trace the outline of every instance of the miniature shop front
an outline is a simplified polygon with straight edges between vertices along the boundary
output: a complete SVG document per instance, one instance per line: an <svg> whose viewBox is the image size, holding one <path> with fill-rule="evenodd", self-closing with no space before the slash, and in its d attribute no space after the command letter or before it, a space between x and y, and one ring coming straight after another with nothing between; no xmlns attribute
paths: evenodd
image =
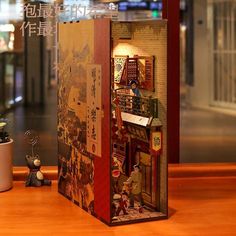
<svg viewBox="0 0 236 236"><path fill-rule="evenodd" d="M110 225L160 219L167 217L167 166L166 145L167 77L167 21L129 22L112 22L106 18L98 20L88 20L75 23L60 24L59 31L59 73L58 106L59 178L58 186L61 193L85 210Z"/></svg>

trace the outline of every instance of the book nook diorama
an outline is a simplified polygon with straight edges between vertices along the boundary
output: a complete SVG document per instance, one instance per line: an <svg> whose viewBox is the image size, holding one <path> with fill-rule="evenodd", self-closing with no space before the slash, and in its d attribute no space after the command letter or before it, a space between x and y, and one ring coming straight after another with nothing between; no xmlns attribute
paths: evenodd
<svg viewBox="0 0 236 236"><path fill-rule="evenodd" d="M167 218L167 155L166 151L167 125L166 117L167 109L167 22L163 20L138 22L112 22L108 19L99 19L59 24L59 75L58 98L58 151L59 165L58 188L60 193L91 214L109 225L114 225Z"/></svg>

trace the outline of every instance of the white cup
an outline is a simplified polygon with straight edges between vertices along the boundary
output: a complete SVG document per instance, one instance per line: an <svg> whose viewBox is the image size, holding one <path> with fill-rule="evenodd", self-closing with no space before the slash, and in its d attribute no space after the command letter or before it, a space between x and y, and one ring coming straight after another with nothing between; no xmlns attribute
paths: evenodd
<svg viewBox="0 0 236 236"><path fill-rule="evenodd" d="M13 187L13 167L12 163L13 149L13 141L12 138L9 142L5 143L0 143L0 192L8 190Z"/></svg>

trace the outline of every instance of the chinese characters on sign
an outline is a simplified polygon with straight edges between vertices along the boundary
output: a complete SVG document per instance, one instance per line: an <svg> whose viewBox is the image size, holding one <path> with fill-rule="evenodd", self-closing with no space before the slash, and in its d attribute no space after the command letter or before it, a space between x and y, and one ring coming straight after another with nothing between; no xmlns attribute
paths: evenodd
<svg viewBox="0 0 236 236"><path fill-rule="evenodd" d="M101 97L101 65L88 65L87 70L87 151L99 157L101 157L101 114L102 110Z"/></svg>
<svg viewBox="0 0 236 236"><path fill-rule="evenodd" d="M91 5L85 4L87 0L83 1L79 4L67 5L60 4L54 3L55 4L43 3L29 3L22 5L22 9L21 13L25 15L26 21L23 22L20 28L22 36L27 36L31 37L36 36L48 37L46 36L54 37L54 43L52 56L53 66L53 70L57 71L58 67L57 58L58 45L57 40L57 27L59 21L76 21L80 19L99 18L116 18L118 15L118 7L112 3L108 4L97 4Z"/></svg>
<svg viewBox="0 0 236 236"><path fill-rule="evenodd" d="M43 36L52 36L57 33L57 28L56 21L54 24L52 20L54 17L56 20L56 16L60 13L60 8L58 5L44 4L46 3L42 4L40 3L39 5L33 4L28 4L30 3L23 5L23 12L25 15L26 19L38 18L40 19L37 23L31 20L27 21L28 22L25 21L22 23L21 28L22 36L25 36L25 32L27 32L29 37L34 36L32 35Z"/></svg>
<svg viewBox="0 0 236 236"><path fill-rule="evenodd" d="M36 34L38 36L53 36L53 34L56 34L56 25L52 25L52 22L45 22L39 21L39 24L35 23L25 22L24 21L21 27L22 32L22 36L25 36L25 30L23 29L27 29L28 30L28 34L30 37L34 34Z"/></svg>
<svg viewBox="0 0 236 236"><path fill-rule="evenodd" d="M57 23L59 20L64 21L70 21L82 19L95 18L113 18L117 17L118 13L118 7L112 3L108 4L85 5L81 4L66 5L58 4L53 4L41 3L37 5L28 3L28 4L23 5L22 9L23 9L22 13L24 14L27 19L34 18L38 18L40 19L38 23L27 22L23 22L21 26L22 36L26 35L25 34L25 30L28 29L28 36L36 35L39 36L51 36L57 33ZM54 21L51 19L55 19Z"/></svg>

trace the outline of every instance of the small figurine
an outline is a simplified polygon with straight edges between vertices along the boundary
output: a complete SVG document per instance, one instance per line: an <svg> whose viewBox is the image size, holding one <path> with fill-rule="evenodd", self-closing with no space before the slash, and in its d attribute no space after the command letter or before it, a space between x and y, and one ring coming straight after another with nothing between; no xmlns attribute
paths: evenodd
<svg viewBox="0 0 236 236"><path fill-rule="evenodd" d="M119 201L118 207L116 212L116 216L120 216L119 215L122 210L124 215L128 215L128 214L126 210L128 207L128 196L127 192L122 192L121 197Z"/></svg>
<svg viewBox="0 0 236 236"><path fill-rule="evenodd" d="M112 157L113 155L112 162L112 175L114 178L118 178L119 177L121 173L123 173L122 165L121 161L119 161L117 157L113 154Z"/></svg>
<svg viewBox="0 0 236 236"><path fill-rule="evenodd" d="M28 168L29 166L30 171L27 177L25 185L27 187L32 186L37 187L45 185L49 186L51 185L51 181L46 179L44 179L44 177L41 171L40 172L41 162L38 155L30 156L31 155L26 155L26 160Z"/></svg>
<svg viewBox="0 0 236 236"><path fill-rule="evenodd" d="M135 80L131 80L130 83L131 91L133 96L140 97L141 97L141 94L138 87L138 82Z"/></svg>
<svg viewBox="0 0 236 236"><path fill-rule="evenodd" d="M133 208L134 206L134 197L137 196L139 200L140 205L140 209L142 209L144 202L142 196L142 173L140 171L140 166L137 164L133 166L134 170L135 171L132 171L130 176L124 184L128 184L131 185L130 198L130 207Z"/></svg>
<svg viewBox="0 0 236 236"><path fill-rule="evenodd" d="M141 103L141 94L138 87L138 82L135 80L131 80L130 83L130 87L131 87L130 91L132 96L132 107L133 113L138 115L140 113Z"/></svg>
<svg viewBox="0 0 236 236"><path fill-rule="evenodd" d="M25 157L27 165L30 171L27 177L25 185L27 187L32 186L37 187L45 185L50 186L52 181L45 179L41 171L40 170L41 166L41 162L39 156L34 154L34 146L38 143L39 137L36 133L36 132L32 130L29 130L25 132L25 139L26 137L28 142L31 146L31 155L26 155L26 157Z"/></svg>
<svg viewBox="0 0 236 236"><path fill-rule="evenodd" d="M121 195L117 193L116 192L113 196L113 199L111 209L112 220L118 220L118 218L116 214L117 210L119 206L119 202L121 198Z"/></svg>

